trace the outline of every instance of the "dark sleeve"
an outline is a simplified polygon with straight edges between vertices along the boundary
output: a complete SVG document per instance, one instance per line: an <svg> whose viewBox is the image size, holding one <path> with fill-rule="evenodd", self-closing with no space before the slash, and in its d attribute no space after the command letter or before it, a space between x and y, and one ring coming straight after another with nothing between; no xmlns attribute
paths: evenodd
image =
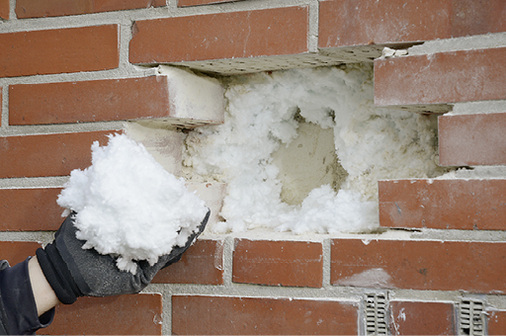
<svg viewBox="0 0 506 336"><path fill-rule="evenodd" d="M23 262L9 268L5 263L0 264L0 334L7 335L34 335L37 330L41 328L46 327L52 322L54 315L54 308L39 317L37 311L28 273L28 262L30 257Z"/></svg>

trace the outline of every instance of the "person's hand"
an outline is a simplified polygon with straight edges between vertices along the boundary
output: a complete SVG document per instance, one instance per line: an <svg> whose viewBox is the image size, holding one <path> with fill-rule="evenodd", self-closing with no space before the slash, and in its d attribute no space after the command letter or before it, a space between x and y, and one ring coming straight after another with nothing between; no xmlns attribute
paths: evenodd
<svg viewBox="0 0 506 336"><path fill-rule="evenodd" d="M76 238L76 228L73 223L73 214L67 217L55 235L55 240L44 248L38 249L36 253L39 263L46 278L61 302L65 304L73 303L80 296L105 296L136 293L142 290L148 285L159 270L179 260L184 253L205 228L210 212L209 210L200 225L197 232L191 235L183 247L174 247L170 254L161 256L156 264L152 266L146 261L138 261L136 274L119 270L116 266L116 262L113 256L99 254L95 249L81 249L84 242Z"/></svg>

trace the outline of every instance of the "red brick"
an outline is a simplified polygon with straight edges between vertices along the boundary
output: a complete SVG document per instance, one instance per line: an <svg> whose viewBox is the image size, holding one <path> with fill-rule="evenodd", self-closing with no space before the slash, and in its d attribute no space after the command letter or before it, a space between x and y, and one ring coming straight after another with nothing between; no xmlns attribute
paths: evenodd
<svg viewBox="0 0 506 336"><path fill-rule="evenodd" d="M196 335L201 334L211 335L215 334L226 335L275 335L279 334L326 335L348 335L357 334L357 308L350 303L327 300L320 301L312 300L230 297L192 296L172 296L172 334Z"/></svg>
<svg viewBox="0 0 506 336"><path fill-rule="evenodd" d="M374 95L374 102L378 105L437 104L483 100L506 99L506 87L504 78L502 74L506 72L506 48L494 48L492 49L469 50L402 57L374 60L374 76L375 80Z"/></svg>
<svg viewBox="0 0 506 336"><path fill-rule="evenodd" d="M13 125L47 124L104 121L121 120L156 117L165 117L169 115L170 105L167 84L167 78L163 76L150 76L152 77L100 80L93 81L35 84L14 85L9 87L9 123Z"/></svg>
<svg viewBox="0 0 506 336"><path fill-rule="evenodd" d="M506 331L506 311L502 310L504 311L495 311L489 312L488 323L488 335L504 335Z"/></svg>
<svg viewBox="0 0 506 336"><path fill-rule="evenodd" d="M332 241L331 252L331 284L341 286L392 288L423 290L462 290L471 292L490 293L504 293L505 289L504 276L506 269L506 243L502 242L423 241L385 240L336 239Z"/></svg>
<svg viewBox="0 0 506 336"><path fill-rule="evenodd" d="M506 205L503 200L506 193L506 179L477 180L461 180L457 179L445 180L435 180L417 179L415 180L378 181L379 195L379 213L380 225L385 227L406 228L458 229L471 230L476 229L485 230L506 230Z"/></svg>
<svg viewBox="0 0 506 336"><path fill-rule="evenodd" d="M17 0L16 5L16 13L18 18L29 18L48 17L74 15L94 13L114 11L153 7L166 6L166 1L138 0L40 0L36 1L30 0Z"/></svg>
<svg viewBox="0 0 506 336"><path fill-rule="evenodd" d="M506 139L504 135L504 130L506 130L506 113L495 113L493 114L465 115L443 115L438 118L439 140L439 161L441 165L446 166L477 165L506 165Z"/></svg>
<svg viewBox="0 0 506 336"><path fill-rule="evenodd" d="M392 335L456 335L455 329L454 312L454 308L452 304L439 302L416 302L390 301L391 317L391 323L390 328Z"/></svg>
<svg viewBox="0 0 506 336"><path fill-rule="evenodd" d="M240 239L235 241L235 246L233 260L233 281L239 283L247 283L279 286L322 287L323 268L322 245L319 243L288 241L266 241L268 240L256 241Z"/></svg>
<svg viewBox="0 0 506 336"><path fill-rule="evenodd" d="M319 10L319 47L325 48L360 45L378 44L403 43L481 34L506 31L506 24L503 18L506 14L506 6L504 0L466 0L462 1L448 0L384 0L380 1L372 0L357 1L353 0L332 0L330 1L320 1Z"/></svg>
<svg viewBox="0 0 506 336"><path fill-rule="evenodd" d="M118 42L118 25L105 25L98 26L73 28L9 33L0 34L0 43L5 51L0 54L0 77L24 76L42 74L69 73L83 71L93 71L117 68L119 63Z"/></svg>
<svg viewBox="0 0 506 336"><path fill-rule="evenodd" d="M62 188L36 188L34 189L0 189L0 216L1 220L0 225L0 230L4 231L44 231L57 230L63 221L61 214L63 209L58 206L56 202L57 197Z"/></svg>
<svg viewBox="0 0 506 336"><path fill-rule="evenodd" d="M135 295L126 295L102 298L94 297L86 297L80 298L72 305L59 305L56 310L55 318L53 322L48 328L39 330L37 334L53 335L161 335L162 298L160 294L139 294Z"/></svg>
<svg viewBox="0 0 506 336"><path fill-rule="evenodd" d="M191 16L142 21L137 21L133 29L133 37L130 43L130 62L135 63L158 63L253 57L261 56L295 54L307 52L308 20L308 7L289 7L272 9Z"/></svg>
<svg viewBox="0 0 506 336"><path fill-rule="evenodd" d="M181 260L160 271L153 280L153 283L173 283L200 284L219 285L223 284L223 242L211 240L198 240L195 244L188 249L183 255Z"/></svg>
<svg viewBox="0 0 506 336"><path fill-rule="evenodd" d="M3 88L1 86L0 89L0 127L1 125L2 114L3 98L3 91L2 93Z"/></svg>
<svg viewBox="0 0 506 336"><path fill-rule="evenodd" d="M179 8L180 7L193 6L203 5L214 4L231 2L242 1L240 0L178 0L177 4Z"/></svg>
<svg viewBox="0 0 506 336"><path fill-rule="evenodd" d="M35 250L42 246L38 243L34 242L18 241L0 241L0 258L3 260L7 260L10 264L12 266L25 260L27 257L35 255Z"/></svg>
<svg viewBox="0 0 506 336"><path fill-rule="evenodd" d="M0 178L29 177L56 176L62 176L67 175L74 169L80 168L81 169L88 167L91 163L91 144L98 140L102 144L106 143L106 135L115 131L99 131L95 132L36 135L0 137L0 156L2 159L0 162Z"/></svg>
<svg viewBox="0 0 506 336"><path fill-rule="evenodd" d="M10 7L9 0L0 0L0 19L9 20L10 16Z"/></svg>

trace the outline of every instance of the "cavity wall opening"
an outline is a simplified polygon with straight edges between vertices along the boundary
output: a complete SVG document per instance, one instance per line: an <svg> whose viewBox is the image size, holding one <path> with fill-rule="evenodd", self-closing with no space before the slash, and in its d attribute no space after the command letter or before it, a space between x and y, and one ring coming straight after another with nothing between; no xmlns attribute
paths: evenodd
<svg viewBox="0 0 506 336"><path fill-rule="evenodd" d="M437 115L374 107L373 96L373 69L370 63L345 65L311 68L301 68L225 77L221 79L225 89L226 106L224 123L220 125L202 126L188 133L183 154L183 176L190 181L222 183L226 186L220 215L222 219L209 229L215 233L240 232L257 229L303 233L369 232L378 228L377 182L381 179L432 178L444 174L447 170L437 165Z"/></svg>

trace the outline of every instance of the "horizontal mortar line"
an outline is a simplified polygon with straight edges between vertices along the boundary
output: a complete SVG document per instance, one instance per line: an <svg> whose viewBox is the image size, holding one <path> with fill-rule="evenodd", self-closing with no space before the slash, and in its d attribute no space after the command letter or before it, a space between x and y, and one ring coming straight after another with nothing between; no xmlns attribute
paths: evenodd
<svg viewBox="0 0 506 336"><path fill-rule="evenodd" d="M5 241L28 242L35 242L45 244L52 242L54 238L54 231L0 231L0 241ZM62 216L62 222L64 220Z"/></svg>
<svg viewBox="0 0 506 336"><path fill-rule="evenodd" d="M428 40L421 44L408 48L408 55L399 57L405 57L438 53L485 49L501 48L506 47L506 32L501 32L497 33L490 33L479 35L468 36L433 40Z"/></svg>
<svg viewBox="0 0 506 336"><path fill-rule="evenodd" d="M113 132L116 130L122 130L128 121L103 121L99 122L86 122L63 124L33 125L14 126L10 125L0 130L0 137L18 136L41 135L60 134L101 131L106 131L110 130Z"/></svg>
<svg viewBox="0 0 506 336"><path fill-rule="evenodd" d="M263 236L257 233L251 234L247 232L228 234L218 234L206 233L205 238L209 237L218 240L227 237L231 237L231 239L255 240L284 241L323 243L325 240L346 239L361 239L366 246L370 241L380 240L397 241L438 241L443 242L450 241L467 242L465 241L502 242L506 241L506 232L493 230L464 230L426 229L408 230L392 228L384 228L387 230L381 234L361 233L342 233L301 235L296 235L289 232L282 233L265 230Z"/></svg>
<svg viewBox="0 0 506 336"><path fill-rule="evenodd" d="M267 9L284 8L298 6L308 6L314 1L310 0L286 0L282 2L275 2L268 0L258 0L253 3L246 1L242 1L204 6L194 6L175 8L159 7L147 8L129 9L106 12L79 14L61 16L37 18L29 18L25 19L15 18L5 22L0 25L0 33L8 33L30 31L58 29L73 28L114 24L126 23L134 21L151 20L199 15L258 10Z"/></svg>
<svg viewBox="0 0 506 336"><path fill-rule="evenodd" d="M69 178L68 176L54 176L52 177L38 177L8 178L0 179L0 189L23 189L56 188L62 188Z"/></svg>
<svg viewBox="0 0 506 336"><path fill-rule="evenodd" d="M478 297L489 302L492 305L506 307L506 296L502 294L493 294L473 293L458 291L447 291L425 290L403 289L393 289L388 291L390 301L396 300L401 301L426 301L428 302L439 301L458 302L462 298Z"/></svg>
<svg viewBox="0 0 506 336"><path fill-rule="evenodd" d="M360 301L362 297L368 294L386 294L389 301L412 301L435 302L443 302L458 303L462 298L477 297L487 302L489 306L499 309L504 309L506 306L506 296L498 294L468 293L457 291L447 291L425 290L369 288L357 287L342 287L334 286L330 288L304 288L252 285L247 284L243 285L233 284L230 286L195 285L189 284L151 284L142 292L149 293L159 293L170 296L177 296L182 295L197 296L233 297L254 298L309 300L343 301L347 302L356 303ZM242 286L238 290L237 286Z"/></svg>
<svg viewBox="0 0 506 336"><path fill-rule="evenodd" d="M268 298L291 299L323 299L331 301L340 300L352 302L357 302L360 300L359 296L367 292L362 289L359 289L350 287L346 288L339 288L327 290L320 288L292 287L265 286L259 285L242 284L220 285L215 286L211 285L158 284L150 284L143 292L158 292L170 295L198 295L209 296L232 297Z"/></svg>
<svg viewBox="0 0 506 336"><path fill-rule="evenodd" d="M485 101L473 101L453 103L451 104L453 107L452 111L445 114L446 116L459 115L474 115L483 114L502 113L506 113L506 100L489 100Z"/></svg>
<svg viewBox="0 0 506 336"><path fill-rule="evenodd" d="M114 69L106 70L79 72L36 75L9 77L0 78L0 85L4 85L33 84L60 83L61 82L73 82L99 80L131 78L139 78L156 75L157 71L156 67L150 67L134 65L129 63L120 64L120 67Z"/></svg>

